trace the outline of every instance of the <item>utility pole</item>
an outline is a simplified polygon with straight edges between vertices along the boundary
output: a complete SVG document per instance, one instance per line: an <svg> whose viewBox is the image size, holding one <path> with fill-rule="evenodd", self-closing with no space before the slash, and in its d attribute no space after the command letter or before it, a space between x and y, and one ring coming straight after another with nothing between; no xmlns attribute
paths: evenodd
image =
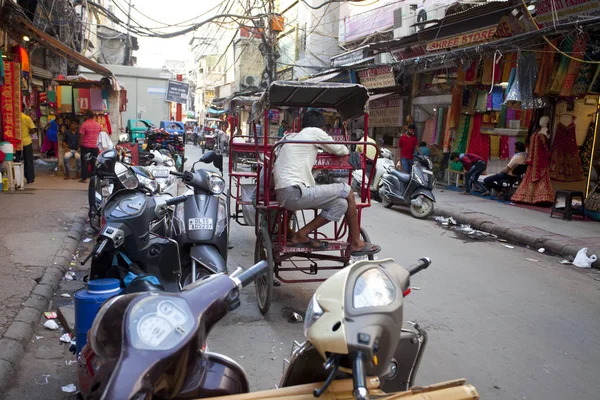
<svg viewBox="0 0 600 400"><path fill-rule="evenodd" d="M273 0L268 0L268 10L266 18L262 25L261 40L262 42L259 48L263 57L264 66L265 66L263 73L263 82L267 86L277 79L277 70L276 61L278 57L277 50L277 31L273 29L274 19L275 16ZM255 27L259 24L255 22Z"/></svg>
<svg viewBox="0 0 600 400"><path fill-rule="evenodd" d="M128 0L127 26L127 39L126 46L125 65L130 65L132 43L131 41L130 28L131 12L132 4L132 0Z"/></svg>

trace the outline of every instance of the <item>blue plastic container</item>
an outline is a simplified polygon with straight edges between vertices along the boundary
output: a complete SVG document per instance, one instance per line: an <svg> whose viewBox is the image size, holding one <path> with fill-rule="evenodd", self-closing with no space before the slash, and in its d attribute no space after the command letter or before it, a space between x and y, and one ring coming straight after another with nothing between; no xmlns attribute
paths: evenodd
<svg viewBox="0 0 600 400"><path fill-rule="evenodd" d="M87 335L88 331L91 327L93 322L103 303L110 298L120 294L122 290L119 279L108 278L106 279L98 279L89 281L87 288L79 291L74 295L75 313L76 353L78 354L87 342Z"/></svg>

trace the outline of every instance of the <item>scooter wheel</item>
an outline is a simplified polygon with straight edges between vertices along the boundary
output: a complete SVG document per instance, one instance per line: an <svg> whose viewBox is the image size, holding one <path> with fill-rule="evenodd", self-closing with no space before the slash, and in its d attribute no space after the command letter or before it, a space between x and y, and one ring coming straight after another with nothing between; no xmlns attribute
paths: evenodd
<svg viewBox="0 0 600 400"><path fill-rule="evenodd" d="M379 197L381 202L385 209L386 208L390 209L393 205L393 202L389 197L385 195L385 194L381 187L379 190Z"/></svg>
<svg viewBox="0 0 600 400"><path fill-rule="evenodd" d="M424 219L429 217L433 213L434 209L434 204L432 200L424 196L421 200L421 206L416 206L411 203L410 210L412 216L419 219Z"/></svg>

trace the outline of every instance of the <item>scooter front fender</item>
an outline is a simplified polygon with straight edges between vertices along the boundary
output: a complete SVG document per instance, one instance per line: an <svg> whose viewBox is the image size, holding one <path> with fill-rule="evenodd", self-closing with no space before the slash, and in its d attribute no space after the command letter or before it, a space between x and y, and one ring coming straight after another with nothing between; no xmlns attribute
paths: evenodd
<svg viewBox="0 0 600 400"><path fill-rule="evenodd" d="M417 198L420 194L430 199L431 201L436 202L435 196L433 194L431 190L421 187L417 187L413 192L410 197L411 197L411 199Z"/></svg>
<svg viewBox="0 0 600 400"><path fill-rule="evenodd" d="M224 259L221 255L216 247L212 245L197 245L191 247L190 252L190 257L197 262L213 273L227 273L227 267L226 263Z"/></svg>

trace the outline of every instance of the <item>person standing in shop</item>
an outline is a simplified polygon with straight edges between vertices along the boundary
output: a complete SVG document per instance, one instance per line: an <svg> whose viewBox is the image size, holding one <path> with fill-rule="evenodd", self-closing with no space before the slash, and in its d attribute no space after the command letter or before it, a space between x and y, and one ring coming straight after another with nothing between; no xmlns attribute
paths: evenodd
<svg viewBox="0 0 600 400"><path fill-rule="evenodd" d="M97 157L99 153L97 145L99 135L102 129L100 124L94 121L94 117L93 112L89 111L85 114L86 120L80 127L81 143L81 156L83 159L83 163L80 182L85 183L90 173L89 168L90 163L93 172L95 164L92 160L88 160L86 156L89 154L94 157Z"/></svg>
<svg viewBox="0 0 600 400"><path fill-rule="evenodd" d="M403 171L410 174L412 172L412 168L414 161L414 154L416 153L421 154L418 141L416 137L415 132L416 128L414 124L409 124L408 127L407 132L400 137L398 146L399 146L400 161L397 165L397 167L401 167Z"/></svg>
<svg viewBox="0 0 600 400"><path fill-rule="evenodd" d="M288 124L286 120L282 120L280 126L278 130L278 137L282 139L285 134L285 133L288 129Z"/></svg>
<svg viewBox="0 0 600 400"><path fill-rule="evenodd" d="M65 148L64 156L65 174L64 179L69 181L70 177L70 172L69 163L70 159L74 157L76 161L76 179L80 179L81 163L81 156L79 152L80 143L79 142L79 134L77 131L77 123L72 121L69 127L65 132L63 139L64 144Z"/></svg>
<svg viewBox="0 0 600 400"><path fill-rule="evenodd" d="M36 132L37 129L31 117L27 114L28 110L26 104L22 103L21 124L21 137L22 151L17 152L17 162L23 161L24 165L24 173L27 183L31 184L35 182L34 163L33 150L31 134Z"/></svg>
<svg viewBox="0 0 600 400"><path fill-rule="evenodd" d="M489 194L485 186L479 181L479 177L484 170L488 167L486 163L480 156L470 153L463 153L465 154L451 153L450 159L454 162L461 162L466 173L464 178L465 184L465 191L460 194L470 195L473 186L485 195Z"/></svg>

